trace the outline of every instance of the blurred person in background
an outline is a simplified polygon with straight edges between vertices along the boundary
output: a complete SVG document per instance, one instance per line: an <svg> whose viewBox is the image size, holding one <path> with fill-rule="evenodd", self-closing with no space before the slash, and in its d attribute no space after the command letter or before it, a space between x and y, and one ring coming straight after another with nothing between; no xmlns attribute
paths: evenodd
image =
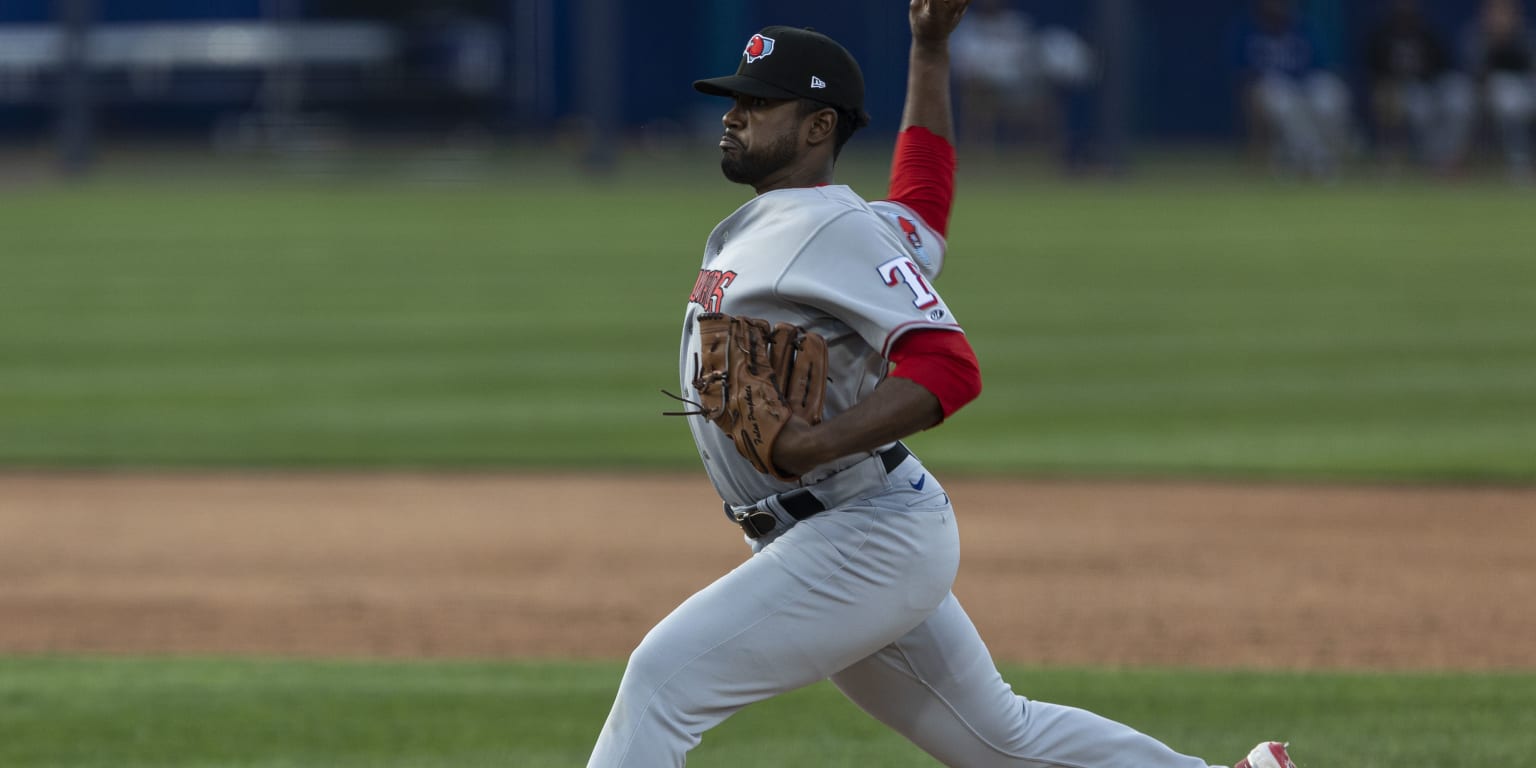
<svg viewBox="0 0 1536 768"><path fill-rule="evenodd" d="M970 148L991 153L1015 144L1033 134L1064 151L1063 115L1058 99L1063 88L1079 87L1093 78L1092 54L1080 36L1055 26L1037 30L1031 18L1006 0L978 0L957 29L950 44L960 115L961 141Z"/></svg>
<svg viewBox="0 0 1536 768"><path fill-rule="evenodd" d="M1235 54L1240 104L1257 141L1273 150L1278 166L1313 177L1330 178L1337 173L1340 161L1351 142L1352 121L1349 90L1341 77L1322 66L1317 36L1291 0L1257 0L1251 12L1240 19L1235 37Z"/></svg>
<svg viewBox="0 0 1536 768"><path fill-rule="evenodd" d="M1532 124L1536 117L1536 47L1518 0L1486 0L1463 40L1464 52L1469 70L1476 75L1488 113L1494 122L1503 150L1508 174L1516 181L1528 183L1533 179L1531 140Z"/></svg>
<svg viewBox="0 0 1536 768"><path fill-rule="evenodd" d="M1416 0L1395 0L1371 34L1366 50L1371 92L1370 99L1381 147L1389 153L1409 144L1416 160L1439 173L1452 172L1462 157L1476 114L1476 97L1472 78L1455 68L1450 49L1425 18Z"/></svg>

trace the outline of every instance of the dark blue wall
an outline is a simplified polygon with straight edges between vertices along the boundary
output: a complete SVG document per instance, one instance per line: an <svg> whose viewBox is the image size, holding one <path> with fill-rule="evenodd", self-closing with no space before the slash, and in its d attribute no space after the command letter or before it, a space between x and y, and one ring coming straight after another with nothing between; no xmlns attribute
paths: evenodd
<svg viewBox="0 0 1536 768"><path fill-rule="evenodd" d="M814 27L842 41L863 63L868 85L868 106L877 132L893 131L900 117L908 39L905 2L898 0L690 0L614 0L622 21L620 111L626 130L697 123L722 110L721 102L692 92L691 80L732 71L746 37L764 25L785 24ZM1229 50L1232 25L1248 0L1141 0L1135 2L1133 135L1149 141L1231 140L1238 132ZM1340 71L1356 85L1360 84L1360 49L1371 25L1388 0L1300 0L1322 30L1325 47ZM581 58L581 20L574 17L577 2L553 1L555 39L547 115L516 116L508 125L549 127L575 110L576 64ZM259 16L264 0L96 0L102 22L172 19L244 18ZM1096 0L1016 0L1016 5L1033 16L1038 26L1062 24L1092 40ZM1421 4L1452 42L1474 13L1478 0L1422 0ZM0 0L0 23L52 21L56 0ZM1531 21L1536 22L1536 0L1525 0ZM510 9L512 0L487 7ZM0 130L8 118L0 113Z"/></svg>
<svg viewBox="0 0 1536 768"><path fill-rule="evenodd" d="M675 3L667 13L658 13L651 2L626 3L625 23L649 44L625 74L624 115L633 126L719 108L713 100L693 94L688 84L695 78L732 71L746 37L762 26L787 23L814 27L837 38L856 55L864 66L874 130L894 130L900 117L908 39L905 3L881 0L743 0L734 12L734 34L723 38L697 22L711 0ZM1233 25L1249 4L1240 0L1140 0L1135 6L1134 134L1153 141L1229 140L1239 133L1231 58ZM1361 52L1370 29L1389 0L1300 0L1322 35L1325 59L1357 87L1363 82ZM1037 26L1064 25L1091 40L1096 22L1094 0L1016 0L1015 5L1031 15ZM1421 5L1451 44L1476 12L1477 0L1422 0ZM1528 19L1536 23L1536 0L1526 0ZM700 13L684 12L690 5Z"/></svg>
<svg viewBox="0 0 1536 768"><path fill-rule="evenodd" d="M98 0L94 4L96 18L106 21L190 20L195 19L248 18L260 15L263 0ZM56 19L56 0L0 0L0 23L15 22L46 22Z"/></svg>

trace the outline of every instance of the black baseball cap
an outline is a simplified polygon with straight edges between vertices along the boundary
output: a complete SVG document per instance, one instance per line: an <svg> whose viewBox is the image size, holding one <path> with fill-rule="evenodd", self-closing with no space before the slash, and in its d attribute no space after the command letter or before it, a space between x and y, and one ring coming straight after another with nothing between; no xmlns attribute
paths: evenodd
<svg viewBox="0 0 1536 768"><path fill-rule="evenodd" d="M693 87L704 94L730 97L738 94L773 99L805 98L820 102L847 112L854 117L855 128L867 125L870 117L864 110L864 80L858 63L846 49L828 36L813 30L784 26L768 26L748 39L736 74L695 81Z"/></svg>

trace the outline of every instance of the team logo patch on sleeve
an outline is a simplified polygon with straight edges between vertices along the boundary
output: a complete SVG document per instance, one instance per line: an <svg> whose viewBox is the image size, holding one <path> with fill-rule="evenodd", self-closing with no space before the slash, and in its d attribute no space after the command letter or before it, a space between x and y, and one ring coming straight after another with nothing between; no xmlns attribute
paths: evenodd
<svg viewBox="0 0 1536 768"><path fill-rule="evenodd" d="M909 218L902 216L897 216L898 224L905 235L909 243L915 248L922 252L923 246L920 234L914 222Z"/></svg>
<svg viewBox="0 0 1536 768"><path fill-rule="evenodd" d="M896 222L914 251L918 261L925 267L931 267L932 263L925 249L921 235L917 226L914 221L904 216L896 215Z"/></svg>
<svg viewBox="0 0 1536 768"><path fill-rule="evenodd" d="M744 53L747 63L752 63L772 54L775 44L775 40L760 34L754 34L747 44Z"/></svg>

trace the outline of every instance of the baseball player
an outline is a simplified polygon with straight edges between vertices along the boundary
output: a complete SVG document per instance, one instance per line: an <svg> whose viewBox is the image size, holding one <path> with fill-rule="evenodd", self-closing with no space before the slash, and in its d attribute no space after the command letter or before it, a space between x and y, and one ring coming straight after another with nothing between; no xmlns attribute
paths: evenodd
<svg viewBox="0 0 1536 768"><path fill-rule="evenodd" d="M1206 761L1180 755L1145 734L1082 710L1025 699L1011 691L951 589L960 558L955 513L941 483L899 440L941 422L980 393L980 368L953 312L934 288L954 186L947 43L967 0L912 0L909 86L888 201L872 205L832 180L837 153L856 129L867 124L862 74L851 54L825 35L792 27L770 26L749 38L736 74L695 82L697 90L731 99L720 144L722 173L758 193L711 232L683 322L679 377L690 430L729 520L746 538L754 554L731 572L689 598L651 630L630 657L613 706L588 763L602 768L680 766L703 733L746 705L828 678L853 702L948 766L1207 768ZM1282 744L1265 741L1239 768L1293 768Z"/></svg>

